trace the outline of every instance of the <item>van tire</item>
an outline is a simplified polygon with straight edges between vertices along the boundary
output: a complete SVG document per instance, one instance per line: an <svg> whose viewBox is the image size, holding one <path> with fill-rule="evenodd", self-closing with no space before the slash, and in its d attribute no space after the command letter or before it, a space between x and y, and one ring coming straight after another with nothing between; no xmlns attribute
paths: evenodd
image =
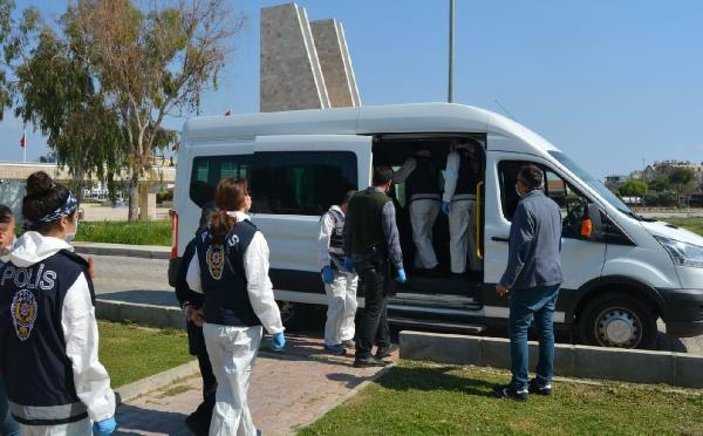
<svg viewBox="0 0 703 436"><path fill-rule="evenodd" d="M597 297L584 308L579 323L579 337L584 344L608 347L651 349L655 347L657 329L656 322L657 316L655 312L644 303L630 295L622 293L609 293Z"/></svg>

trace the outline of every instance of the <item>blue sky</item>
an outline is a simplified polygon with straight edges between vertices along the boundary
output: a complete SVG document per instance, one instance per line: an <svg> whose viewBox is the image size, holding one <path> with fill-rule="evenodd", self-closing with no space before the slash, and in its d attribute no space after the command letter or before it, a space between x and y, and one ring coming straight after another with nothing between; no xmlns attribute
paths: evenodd
<svg viewBox="0 0 703 436"><path fill-rule="evenodd" d="M496 99L520 122L544 136L598 177L640 169L643 161L670 159L703 161L703 2L692 0L669 2L642 0L593 0L576 2L560 0L456 0L455 101L501 112ZM369 0L340 1L320 0L300 0L311 20L333 17L343 22L363 105L447 100L447 32L448 0L417 1ZM202 114L220 114L231 108L235 113L258 111L259 37L259 7L284 3L281 1L232 1L232 8L246 18L246 27L235 39L236 49L221 76L218 91L209 91L203 100ZM21 124L8 113L0 125L2 160L21 160ZM50 16L57 17L65 7L65 1L18 0L18 6L35 5ZM28 126L29 160L45 152L45 140ZM170 128L180 129L184 119L174 117L167 122Z"/></svg>

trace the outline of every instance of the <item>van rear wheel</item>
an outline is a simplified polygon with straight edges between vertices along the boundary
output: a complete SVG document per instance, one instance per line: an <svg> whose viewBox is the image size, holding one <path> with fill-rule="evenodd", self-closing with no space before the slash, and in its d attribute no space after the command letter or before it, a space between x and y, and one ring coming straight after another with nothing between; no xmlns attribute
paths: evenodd
<svg viewBox="0 0 703 436"><path fill-rule="evenodd" d="M656 339L656 314L642 302L627 294L612 293L614 294L606 294L596 298L586 306L580 318L579 328L580 338L586 344L608 347L649 349L654 348Z"/></svg>

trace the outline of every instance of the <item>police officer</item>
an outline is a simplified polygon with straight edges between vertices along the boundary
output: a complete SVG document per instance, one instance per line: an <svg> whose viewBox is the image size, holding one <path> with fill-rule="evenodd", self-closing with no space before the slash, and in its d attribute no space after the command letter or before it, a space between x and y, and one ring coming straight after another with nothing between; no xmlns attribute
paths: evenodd
<svg viewBox="0 0 703 436"><path fill-rule="evenodd" d="M355 333L355 326L354 322L357 306L356 298L358 282L358 275L353 271L347 270L344 265L343 230L349 200L356 191L348 191L340 205L333 205L320 219L319 248L319 255L322 277L328 299L328 306L324 337L324 347L326 351L336 355L346 355L345 347L352 348L356 345L353 340Z"/></svg>
<svg viewBox="0 0 703 436"><path fill-rule="evenodd" d="M469 251L470 269L475 272L481 269L476 253L476 241L472 226L475 222L474 206L476 199L476 188L480 180L480 163L473 144L459 143L448 153L444 177L445 181L442 207L442 211L448 215L450 238L450 268L452 273L461 274L466 271L467 257Z"/></svg>
<svg viewBox="0 0 703 436"><path fill-rule="evenodd" d="M210 435L236 435L253 436L257 434L248 406L247 395L249 379L262 336L262 325L272 336L273 349L283 349L285 343L284 330L268 274L269 264L269 249L264 236L251 221L247 213L251 206L247 181L243 179L225 178L219 182L215 194L215 203L218 209L212 219L209 227L200 233L196 245L196 250L187 272L187 283L191 290L204 294L204 319L203 332L208 353L217 381L216 402L210 427Z"/></svg>
<svg viewBox="0 0 703 436"><path fill-rule="evenodd" d="M438 262L433 245L432 230L440 209L441 193L440 195L441 176L431 158L430 151L426 149L418 149L413 156L408 157L403 165L394 175L393 182L398 183L405 182L405 197L409 203L409 212L412 229L413 241L416 247L414 262L415 268L430 270L438 267Z"/></svg>
<svg viewBox="0 0 703 436"><path fill-rule="evenodd" d="M15 218L10 208L4 205L0 205L0 278L5 264L9 260L11 251L15 244ZM5 391L4 382L0 374L0 434L7 436L21 436L21 430L16 422L10 414Z"/></svg>
<svg viewBox="0 0 703 436"><path fill-rule="evenodd" d="M198 236L208 225L211 216L217 211L213 201L203 205L198 231L195 236L186 246L176 279L175 290L177 298L186 316L186 324L190 354L197 356L202 380L202 388L203 400L196 410L186 418L185 423L192 432L197 435L208 435L213 409L215 404L215 395L217 383L207 351L203 334L202 323L202 309L204 296L194 292L189 288L186 279L188 267L194 255Z"/></svg>
<svg viewBox="0 0 703 436"><path fill-rule="evenodd" d="M93 287L88 262L73 253L73 247L68 243L75 235L81 214L76 197L64 186L56 183L44 172L36 172L27 179L27 194L23 200L22 211L28 230L18 240L0 277L0 365L3 369L10 408L14 417L21 425L24 435L89 434L110 435L115 429L115 399L106 370L98 360L98 330L95 316Z"/></svg>
<svg viewBox="0 0 703 436"><path fill-rule="evenodd" d="M386 366L382 359L389 356L392 350L386 312L387 308L386 302L388 294L392 292L391 268L396 270L396 280L400 283L405 283L406 279L395 216L395 209L392 201L386 194L392 186L393 170L387 166L381 166L374 169L371 187L354 195L350 201L344 228L344 238L345 266L349 269L354 268L359 275L360 287L364 289L365 305L358 328L354 367ZM377 346L376 353L373 357L371 351L375 342Z"/></svg>

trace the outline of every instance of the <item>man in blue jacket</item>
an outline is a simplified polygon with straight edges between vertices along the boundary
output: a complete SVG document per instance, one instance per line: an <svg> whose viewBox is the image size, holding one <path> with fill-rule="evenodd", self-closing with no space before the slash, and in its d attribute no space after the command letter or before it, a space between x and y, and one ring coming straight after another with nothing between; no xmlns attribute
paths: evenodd
<svg viewBox="0 0 703 436"><path fill-rule="evenodd" d="M551 380L553 375L554 349L553 315L562 278L560 259L562 221L559 206L543 193L543 171L534 165L526 165L519 170L515 189L521 198L512 220L509 243L509 255L507 267L495 291L501 296L510 298L510 342L512 379L510 384L493 388L498 397L506 397L526 401L529 393L550 395L552 390ZM528 356L527 331L533 319L537 330L539 343L539 355L536 378L528 382Z"/></svg>

